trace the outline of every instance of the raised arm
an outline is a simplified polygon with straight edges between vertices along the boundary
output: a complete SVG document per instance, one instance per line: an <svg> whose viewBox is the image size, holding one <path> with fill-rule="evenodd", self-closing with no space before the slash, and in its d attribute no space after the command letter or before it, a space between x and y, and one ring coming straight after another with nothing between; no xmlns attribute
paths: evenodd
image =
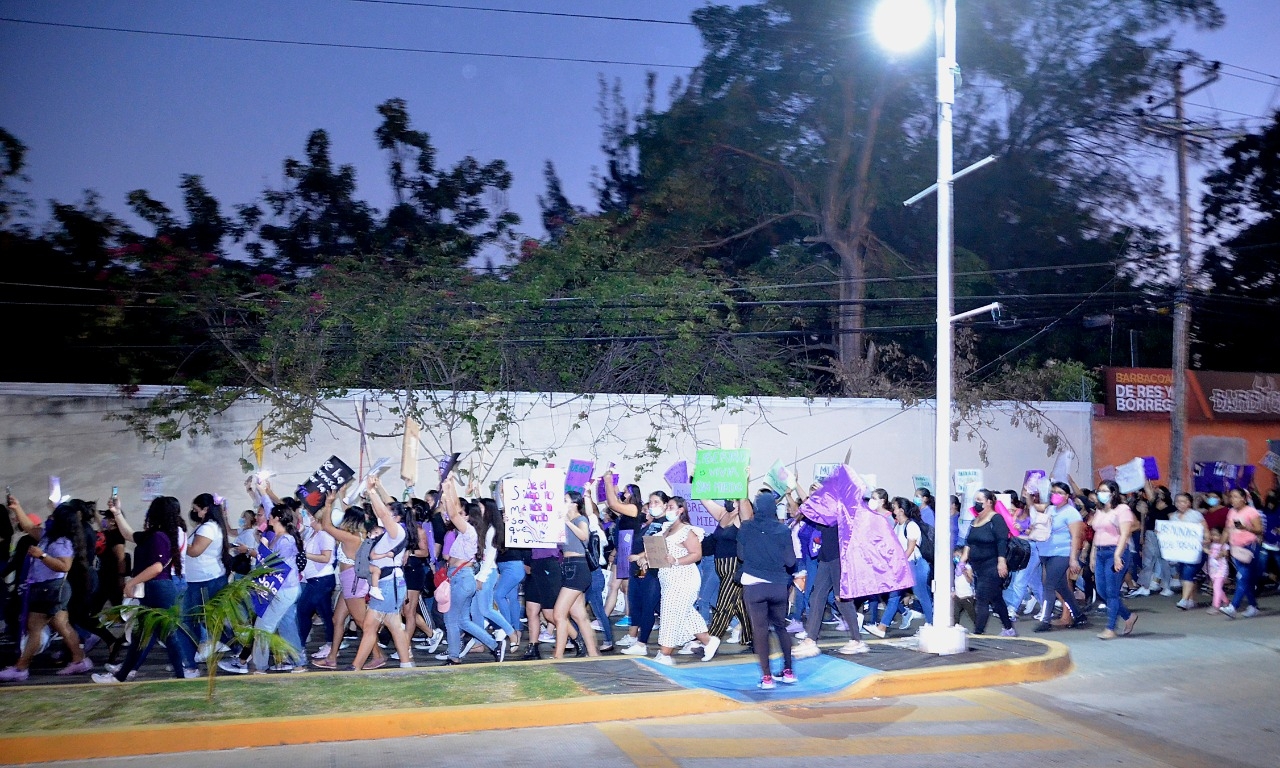
<svg viewBox="0 0 1280 768"><path fill-rule="evenodd" d="M630 517L638 517L640 512L639 506L630 502L623 502L618 496L613 479L612 464L606 470L603 478L607 505L613 512Z"/></svg>
<svg viewBox="0 0 1280 768"><path fill-rule="evenodd" d="M11 512L16 526L24 533L32 536L38 525L32 522L30 518L23 509L19 501L11 495L8 495L6 499L7 506Z"/></svg>
<svg viewBox="0 0 1280 768"><path fill-rule="evenodd" d="M108 501L108 509L113 513L117 527L121 535L126 541L135 542L135 531L121 510L118 499L112 499Z"/></svg>
<svg viewBox="0 0 1280 768"><path fill-rule="evenodd" d="M404 535L403 527L395 518L382 496L385 490L381 488L380 480L375 476L368 479L368 489L373 492L368 495L374 512L382 526L392 540L397 539Z"/></svg>

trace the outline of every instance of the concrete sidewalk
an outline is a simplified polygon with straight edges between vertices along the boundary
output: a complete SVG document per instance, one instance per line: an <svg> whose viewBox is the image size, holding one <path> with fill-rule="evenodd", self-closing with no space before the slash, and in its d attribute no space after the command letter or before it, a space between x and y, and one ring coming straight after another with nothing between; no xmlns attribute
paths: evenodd
<svg viewBox="0 0 1280 768"><path fill-rule="evenodd" d="M835 669L852 673L850 685L787 698L756 690L754 657L733 654L707 664L692 660L669 670L644 660L617 656L556 662L526 662L532 664L552 664L592 694L585 697L544 701L335 714L303 717L151 725L125 729L91 729L0 737L0 754L10 764L281 745L309 744L349 740L353 734L370 739L607 722L620 719L712 713L815 701L898 696L1048 680L1068 673L1073 665L1065 645L1036 639L973 637L970 653L948 657L929 656L908 648L909 639L871 643L872 652L848 658L832 654L833 642L819 658L796 661L796 671L802 680L810 673L820 681ZM680 672L718 675L717 688L697 687L698 678L682 678ZM404 674L436 674L445 671L422 668ZM66 686L66 695L73 696L80 686ZM449 671L465 678L466 669L454 669ZM275 677L263 677L262 684L271 685ZM315 673L333 675L362 673Z"/></svg>

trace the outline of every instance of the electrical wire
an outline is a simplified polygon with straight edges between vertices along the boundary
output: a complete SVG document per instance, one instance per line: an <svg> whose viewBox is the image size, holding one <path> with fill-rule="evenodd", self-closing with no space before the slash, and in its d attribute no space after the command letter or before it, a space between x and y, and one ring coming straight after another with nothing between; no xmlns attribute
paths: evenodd
<svg viewBox="0 0 1280 768"><path fill-rule="evenodd" d="M695 26L692 22L677 20L575 13L487 7L425 2L412 2L408 0L347 0L351 2L373 5L415 7L419 8L470 11L505 14L592 20L597 20L679 26Z"/></svg>

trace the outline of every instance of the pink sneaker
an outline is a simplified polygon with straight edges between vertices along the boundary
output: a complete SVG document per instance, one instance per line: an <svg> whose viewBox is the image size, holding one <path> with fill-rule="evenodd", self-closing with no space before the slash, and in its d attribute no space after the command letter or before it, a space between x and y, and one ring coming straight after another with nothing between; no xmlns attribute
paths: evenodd
<svg viewBox="0 0 1280 768"><path fill-rule="evenodd" d="M798 679L795 675L792 670L788 668L783 670L781 674L777 678L778 681L785 684L794 684L798 682Z"/></svg>
<svg viewBox="0 0 1280 768"><path fill-rule="evenodd" d="M21 670L15 667L10 667L0 671L0 682L17 682L26 681L29 676L29 670Z"/></svg>
<svg viewBox="0 0 1280 768"><path fill-rule="evenodd" d="M772 690L776 687L775 682L773 677L769 675L764 675L758 684L758 688L765 690Z"/></svg>
<svg viewBox="0 0 1280 768"><path fill-rule="evenodd" d="M69 664L62 669L57 671L55 675L62 676L68 676L87 673L93 670L94 664L90 658L86 656L79 662Z"/></svg>

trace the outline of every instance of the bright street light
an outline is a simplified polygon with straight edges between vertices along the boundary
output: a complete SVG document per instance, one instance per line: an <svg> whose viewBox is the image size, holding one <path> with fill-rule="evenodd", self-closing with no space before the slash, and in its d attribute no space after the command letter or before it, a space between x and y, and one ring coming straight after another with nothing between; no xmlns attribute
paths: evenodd
<svg viewBox="0 0 1280 768"><path fill-rule="evenodd" d="M933 30L934 17L930 2L926 0L882 0L875 9L872 20L873 32L880 45L887 50L894 53L906 53L921 48Z"/></svg>

